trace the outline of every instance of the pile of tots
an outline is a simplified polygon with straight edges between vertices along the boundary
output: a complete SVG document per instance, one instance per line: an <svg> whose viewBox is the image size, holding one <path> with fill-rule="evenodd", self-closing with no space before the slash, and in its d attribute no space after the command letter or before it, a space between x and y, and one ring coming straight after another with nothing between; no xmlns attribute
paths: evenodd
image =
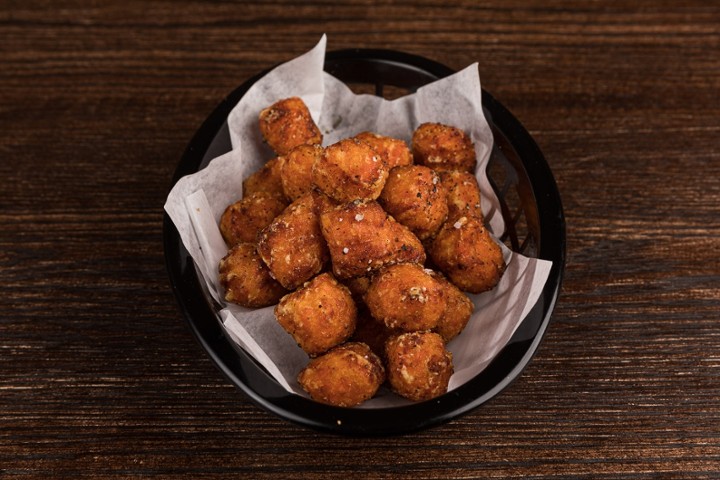
<svg viewBox="0 0 720 480"><path fill-rule="evenodd" d="M338 406L355 406L373 397L385 381L396 394L414 401L427 400L445 393L453 371L452 356L445 345L464 329L475 307L464 292L478 293L494 288L506 268L501 250L484 226L479 185L473 173L477 163L473 144L467 134L454 126L425 122L414 131L410 148L404 141L367 131L322 148L322 135L301 98L294 97L280 100L259 113L259 127L264 139L277 156L242 182L242 198L227 207L218 225L230 250L218 267L226 300L253 309L277 304L274 310L277 321L311 358L299 375L298 382L315 401Z"/></svg>

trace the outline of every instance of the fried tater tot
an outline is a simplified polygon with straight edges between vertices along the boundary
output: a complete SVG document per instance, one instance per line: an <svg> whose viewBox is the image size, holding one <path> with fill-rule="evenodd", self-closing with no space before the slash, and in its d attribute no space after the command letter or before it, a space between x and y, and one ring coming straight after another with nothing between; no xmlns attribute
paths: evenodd
<svg viewBox="0 0 720 480"><path fill-rule="evenodd" d="M447 193L441 181L440 175L430 168L420 165L398 166L391 171L384 187L378 200L382 207L400 223L406 226L422 241L432 237L440 228L446 219L448 212Z"/></svg>
<svg viewBox="0 0 720 480"><path fill-rule="evenodd" d="M277 157L268 161L260 168L242 182L243 190L243 198L259 192L276 195L282 198L285 196L282 183L280 172L283 160L283 157Z"/></svg>
<svg viewBox="0 0 720 480"><path fill-rule="evenodd" d="M312 189L313 185L312 174L313 163L322 155L323 149L320 145L307 145L303 144L294 148L285 156L280 169L280 174L284 193L291 201L295 200Z"/></svg>
<svg viewBox="0 0 720 480"><path fill-rule="evenodd" d="M309 356L314 357L325 352L331 348L344 342L351 336L356 326L357 308L347 287L341 284L329 273L324 273L315 277L297 290L284 296L275 308L275 315L279 323L294 339L297 343Z"/></svg>
<svg viewBox="0 0 720 480"><path fill-rule="evenodd" d="M403 140L377 134L369 131L365 131L353 137L369 144L383 159L386 163L389 170L398 166L411 165L414 161L409 147Z"/></svg>
<svg viewBox="0 0 720 480"><path fill-rule="evenodd" d="M443 339L447 343L458 335L463 331L472 315L475 307L470 298L439 272L433 272L433 277L442 285L447 301L447 305L436 326L433 331L439 334Z"/></svg>
<svg viewBox="0 0 720 480"><path fill-rule="evenodd" d="M259 125L262 136L277 155L285 155L296 146L303 144L322 144L322 134L313 120L309 110L303 100L298 97L291 97L279 101L262 110L259 115Z"/></svg>
<svg viewBox="0 0 720 480"><path fill-rule="evenodd" d="M298 287L321 271L329 259L327 245L321 233L316 203L322 203L315 192L309 192L292 203L265 228L258 235L257 249L262 259L268 267L273 277L288 290L292 290Z"/></svg>
<svg viewBox="0 0 720 480"><path fill-rule="evenodd" d="M453 373L452 354L446 350L445 345L440 335L432 332L409 332L390 338L386 344L386 357L387 377L391 387L394 392L413 401L418 401L432 399L447 392L449 381Z"/></svg>
<svg viewBox="0 0 720 480"><path fill-rule="evenodd" d="M374 353L383 360L385 356L385 343L391 337L403 333L401 330L388 328L384 322L375 320L366 308L359 308L358 313L358 318L355 330L349 341L361 342L367 344Z"/></svg>
<svg viewBox="0 0 720 480"><path fill-rule="evenodd" d="M326 147L313 166L312 174L313 182L324 193L338 202L349 202L355 200L374 200L379 196L387 178L388 168L380 155L368 144L352 138L348 138Z"/></svg>
<svg viewBox="0 0 720 480"><path fill-rule="evenodd" d="M221 217L219 225L221 234L229 248L240 242L256 242L258 232L270 224L274 218L282 212L288 205L284 198L272 194L256 192L228 206Z"/></svg>
<svg viewBox="0 0 720 480"><path fill-rule="evenodd" d="M332 262L333 273L339 278L344 279L366 275L386 265L404 262L424 263L426 255L422 244L412 232L389 216L376 201L362 202L358 201L327 208L320 215L322 233L327 242Z"/></svg>
<svg viewBox="0 0 720 480"><path fill-rule="evenodd" d="M460 289L473 293L480 293L494 288L500 279L505 269L505 264L501 248L492 238L480 219L470 216L460 218L454 222L446 222L432 243L428 252L436 266Z"/></svg>
<svg viewBox="0 0 720 480"><path fill-rule="evenodd" d="M483 215L481 204L481 192L476 178L472 173L456 170L440 171L442 182L447 190L448 220L453 222L463 216L471 216L482 219Z"/></svg>
<svg viewBox="0 0 720 480"><path fill-rule="evenodd" d="M219 265L219 280L225 291L225 300L250 308L258 308L273 305L288 292L280 284L271 277L269 271L257 253L254 243L239 243L230 249Z"/></svg>
<svg viewBox="0 0 720 480"><path fill-rule="evenodd" d="M373 277L365 297L366 303L373 317L385 323L388 328L406 331L431 330L436 327L447 306L447 300L445 296L445 290L441 284L420 265L411 263L403 263L389 266L382 269Z"/></svg>
<svg viewBox="0 0 720 480"><path fill-rule="evenodd" d="M476 166L476 157L473 142L465 132L455 127L437 123L423 123L414 131L412 139L412 152L415 163L427 166L437 170L459 170L473 172Z"/></svg>
<svg viewBox="0 0 720 480"><path fill-rule="evenodd" d="M343 280L343 284L347 286L351 292L355 300L358 305L365 303L364 298L370 284L370 276L362 276L360 277L355 277Z"/></svg>
<svg viewBox="0 0 720 480"><path fill-rule="evenodd" d="M298 382L313 400L326 404L343 407L350 407L358 405L372 398L385 380L385 371L380 359L373 353L367 345L357 342L348 342L333 349L323 355L312 360L298 375Z"/></svg>

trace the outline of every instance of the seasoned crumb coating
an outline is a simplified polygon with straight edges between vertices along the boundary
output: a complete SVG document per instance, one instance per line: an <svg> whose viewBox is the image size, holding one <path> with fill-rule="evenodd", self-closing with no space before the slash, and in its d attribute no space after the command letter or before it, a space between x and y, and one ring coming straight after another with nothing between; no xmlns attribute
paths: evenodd
<svg viewBox="0 0 720 480"><path fill-rule="evenodd" d="M303 144L322 144L322 134L312 118L310 112L304 102L298 97L291 97L279 101L262 110L259 115L259 128L264 139L277 155L284 155L297 146Z"/></svg>
<svg viewBox="0 0 720 480"><path fill-rule="evenodd" d="M378 201L388 213L400 223L406 226L422 241L432 237L439 230L446 218L448 213L447 192L438 173L427 167L418 165L398 166L391 171Z"/></svg>
<svg viewBox="0 0 720 480"><path fill-rule="evenodd" d="M445 345L440 335L432 332L409 332L390 338L386 343L386 359L387 377L393 391L398 394L413 401L418 401L432 399L447 392L449 381L453 373L452 354L446 350Z"/></svg>
<svg viewBox="0 0 720 480"><path fill-rule="evenodd" d="M463 216L471 216L482 219L483 215L481 206L482 202L481 197L481 192L476 178L472 173L456 170L440 171L442 182L447 191L448 217L448 221L454 221Z"/></svg>
<svg viewBox="0 0 720 480"><path fill-rule="evenodd" d="M425 259L425 252L422 245L415 235L388 215L376 201L353 202L325 209L320 216L322 233L327 242L332 262L333 271L338 278L344 279L366 275L386 265L403 262L423 263Z"/></svg>
<svg viewBox="0 0 720 480"><path fill-rule="evenodd" d="M277 157L268 161L260 168L242 182L243 190L243 197L249 196L257 192L275 195L281 197L285 197L280 173L283 160L283 157Z"/></svg>
<svg viewBox="0 0 720 480"><path fill-rule="evenodd" d="M372 316L367 308L359 308L357 324L354 332L349 341L361 342L367 344L374 353L383 360L385 356L385 343L391 337L403 333L400 329L390 329L385 323L374 318Z"/></svg>
<svg viewBox="0 0 720 480"><path fill-rule="evenodd" d="M219 280L225 291L225 300L250 308L259 308L275 304L287 291L275 280L271 277L269 271L260 258L253 243L240 243L231 248L219 264Z"/></svg>
<svg viewBox="0 0 720 480"><path fill-rule="evenodd" d="M471 317L475 307L470 298L439 272L433 272L433 277L442 285L447 302L446 308L433 331L439 334L443 339L447 343L458 335L463 331Z"/></svg>
<svg viewBox="0 0 720 480"><path fill-rule="evenodd" d="M323 273L314 278L295 291L284 296L276 307L275 314L278 322L294 339L298 344L309 356L314 357L347 340L352 334L355 328L357 316L357 308L347 287L341 284L329 273Z"/></svg>
<svg viewBox="0 0 720 480"><path fill-rule="evenodd" d="M500 279L505 269L505 264L501 248L492 238L484 226L482 220L474 217L469 216L460 218L454 222L450 221L445 223L433 241L428 253L437 267L460 289L473 293L480 293L494 288Z"/></svg>
<svg viewBox="0 0 720 480"><path fill-rule="evenodd" d="M476 157L473 142L465 132L455 127L438 123L423 123L414 131L412 139L412 152L415 163L427 166L437 170L460 170L473 172L476 166Z"/></svg>
<svg viewBox="0 0 720 480"><path fill-rule="evenodd" d="M318 158L322 155L323 149L320 145L307 145L303 144L294 148L285 156L281 166L280 172L283 189L286 196L292 201L309 192L313 188L312 171L313 165Z"/></svg>
<svg viewBox="0 0 720 480"><path fill-rule="evenodd" d="M313 183L324 193L338 202L349 202L355 200L373 200L378 197L385 183L388 173L388 168L380 155L366 143L352 138L347 138L325 148L322 154L314 164L312 172Z"/></svg>
<svg viewBox="0 0 720 480"><path fill-rule="evenodd" d="M371 132L365 131L353 137L368 144L383 158L389 170L398 166L411 165L413 161L412 153L406 142L400 139L390 137L381 135Z"/></svg>
<svg viewBox="0 0 720 480"><path fill-rule="evenodd" d="M349 342L334 348L325 354L312 360L298 375L298 381L301 386L314 400L326 404L343 407L350 407L358 405L373 397L385 379L385 371L380 359L373 353L367 345L357 342Z"/></svg>
<svg viewBox="0 0 720 480"><path fill-rule="evenodd" d="M274 218L282 212L288 205L284 198L270 194L258 192L243 198L227 207L220 219L219 227L223 238L229 247L242 242L256 243L258 232L270 224Z"/></svg>
<svg viewBox="0 0 720 480"><path fill-rule="evenodd" d="M355 300L357 305L365 305L364 297L370 284L370 280L371 280L369 276L363 276L359 277L356 277L345 279L341 282L348 287L352 294Z"/></svg>
<svg viewBox="0 0 720 480"><path fill-rule="evenodd" d="M273 277L288 290L293 290L320 272L328 261L328 249L320 230L318 211L316 204L316 195L313 191L302 196L290 205L265 228L259 233L257 249L262 259L268 267Z"/></svg>
<svg viewBox="0 0 720 480"><path fill-rule="evenodd" d="M382 269L373 277L365 297L366 303L373 317L378 320L382 321L390 328L406 331L429 330L436 327L447 306L444 287L420 265L409 263L402 263L389 266Z"/></svg>

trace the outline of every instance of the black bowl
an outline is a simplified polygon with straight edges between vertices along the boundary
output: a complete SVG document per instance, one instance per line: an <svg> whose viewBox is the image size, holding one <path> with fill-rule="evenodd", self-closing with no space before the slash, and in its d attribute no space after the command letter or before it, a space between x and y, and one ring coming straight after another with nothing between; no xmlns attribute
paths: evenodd
<svg viewBox="0 0 720 480"><path fill-rule="evenodd" d="M181 309L200 343L217 366L228 378L257 404L287 420L318 429L348 434L381 435L404 433L436 425L476 408L495 396L517 378L533 356L547 328L559 293L565 262L565 223L559 193L551 171L536 143L513 115L483 89L483 107L495 141L488 168L488 176L500 201L506 229L501 238L509 248L526 256L553 261L549 277L538 300L505 347L482 372L461 386L435 399L399 407L374 409L331 407L286 391L251 357L226 335L217 316L213 302L203 289L191 257L186 250L174 225L166 213L164 220L164 248L171 285ZM326 53L325 70L358 91L369 89L378 95L414 92L418 87L455 73L448 67L421 57L388 50L351 49ZM226 117L245 93L266 71L244 82L221 102L193 137L174 174L173 185L183 176L197 172L211 160L231 149Z"/></svg>

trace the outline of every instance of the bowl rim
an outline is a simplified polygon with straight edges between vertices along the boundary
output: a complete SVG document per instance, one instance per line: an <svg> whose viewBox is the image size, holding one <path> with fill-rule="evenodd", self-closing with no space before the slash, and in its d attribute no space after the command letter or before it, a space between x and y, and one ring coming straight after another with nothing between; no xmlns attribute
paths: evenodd
<svg viewBox="0 0 720 480"><path fill-rule="evenodd" d="M540 217L540 243L536 257L553 261L548 279L538 300L521 324L528 322L531 316L536 328L529 337L513 338L482 372L461 386L435 399L397 407L373 409L328 406L286 391L248 354L228 338L221 327L214 310L203 293L192 259L185 248L169 215L165 212L163 220L163 241L166 265L172 290L180 308L195 337L219 370L257 405L291 422L324 431L354 435L392 435L412 432L442 423L471 411L493 398L512 383L532 359L546 331L561 288L566 252L565 221L559 191L549 166L535 141L515 117L499 102L483 88L482 99L489 122L506 136L522 161L533 190ZM250 87L271 69L267 69L245 81L222 100L202 124L189 143L173 175L170 188L182 177L198 170L207 151L226 122L228 114ZM332 74L332 62L355 61L381 62L416 70L437 80L455 72L449 67L423 57L393 50L375 49L346 49L326 52L326 71Z"/></svg>

